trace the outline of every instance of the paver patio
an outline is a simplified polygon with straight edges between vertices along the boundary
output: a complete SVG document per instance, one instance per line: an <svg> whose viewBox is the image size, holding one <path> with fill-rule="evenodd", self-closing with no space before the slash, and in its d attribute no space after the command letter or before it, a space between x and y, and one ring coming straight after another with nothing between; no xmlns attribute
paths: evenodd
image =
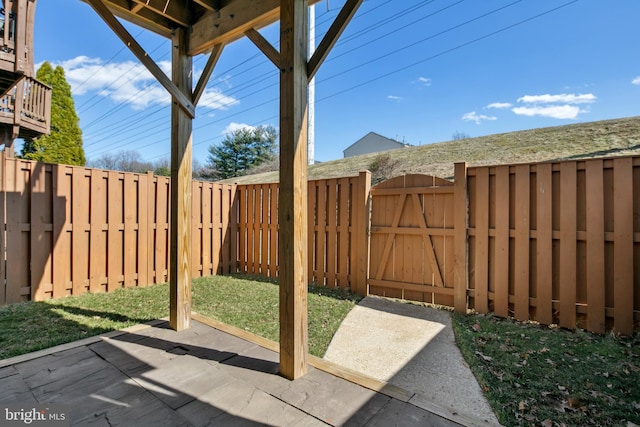
<svg viewBox="0 0 640 427"><path fill-rule="evenodd" d="M52 351L6 360L0 363L0 404L64 404L69 408L71 425L127 425L205 426L250 425L297 426L349 425L358 426L452 426L468 424L453 417L446 418L407 402L411 396L375 391L314 367L302 378L290 381L278 375L278 353L194 320L190 329L179 332L169 329L167 322L160 321L151 326L132 331L111 334Z"/></svg>

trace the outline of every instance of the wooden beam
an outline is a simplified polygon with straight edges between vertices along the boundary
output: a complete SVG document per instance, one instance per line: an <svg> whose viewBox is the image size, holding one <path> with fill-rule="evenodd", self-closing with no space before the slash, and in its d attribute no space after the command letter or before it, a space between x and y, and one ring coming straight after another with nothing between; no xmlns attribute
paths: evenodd
<svg viewBox="0 0 640 427"><path fill-rule="evenodd" d="M217 44L228 44L244 36L249 29L259 29L278 21L280 14L280 0L252 0L249 8L244 2L234 1L223 1L220 9L213 11L209 10L203 16L193 23L189 46L189 54L194 56L207 51ZM316 3L321 0L309 0L308 3Z"/></svg>
<svg viewBox="0 0 640 427"><path fill-rule="evenodd" d="M245 32L251 28L260 28L278 21L280 0L254 0L250 7L236 1L230 2L217 11L209 11L197 22L193 24L189 52L192 56L206 51L216 44L222 43L227 44L244 36Z"/></svg>
<svg viewBox="0 0 640 427"><path fill-rule="evenodd" d="M162 16L170 21L173 21L181 26L188 27L190 23L188 7L185 7L184 2L178 3L174 1L160 0L133 0L134 8L138 5L148 9Z"/></svg>
<svg viewBox="0 0 640 427"><path fill-rule="evenodd" d="M115 17L107 7L102 0L86 0L94 9L105 22L128 47L131 51L158 81L173 97L191 118L195 118L195 108L191 100L190 89L184 92L179 89L167 76L124 27Z"/></svg>
<svg viewBox="0 0 640 427"><path fill-rule="evenodd" d="M347 0L336 18L318 46L312 57L310 58L308 68L307 67L308 80L312 79L336 42L356 12L363 0Z"/></svg>
<svg viewBox="0 0 640 427"><path fill-rule="evenodd" d="M221 0L194 0L194 2L206 9L211 11L215 11L219 10L222 6L221 4Z"/></svg>
<svg viewBox="0 0 640 427"><path fill-rule="evenodd" d="M143 28L169 39L172 37L172 30L171 21L160 15L150 10L143 7L132 7L131 0L108 0L108 3L105 3L108 9L112 11L114 15ZM90 0L82 0L90 5Z"/></svg>
<svg viewBox="0 0 640 427"><path fill-rule="evenodd" d="M277 68L280 68L280 53L272 46L270 42L265 39L257 30L251 28L244 33L264 54Z"/></svg>
<svg viewBox="0 0 640 427"><path fill-rule="evenodd" d="M189 328L191 316L191 194L192 146L192 119L182 107L174 99L171 110L171 172L170 259L170 326L177 331ZM184 93L189 93L192 86L192 58L186 54L188 40L185 29L177 29L172 40L172 77L177 88Z"/></svg>
<svg viewBox="0 0 640 427"><path fill-rule="evenodd" d="M221 44L214 46L214 47L209 57L202 73L197 84L193 94L193 103L195 107L203 93L207 83L209 80L214 68L218 61L222 52L224 46Z"/></svg>
<svg viewBox="0 0 640 427"><path fill-rule="evenodd" d="M280 258L280 300L280 374L287 378L294 379L304 375L307 371L308 332L307 317L307 295L308 277L307 254L308 250L307 197L307 132L308 102L307 85L308 5L307 0L283 0L281 5L280 22L281 67L280 84L280 192L279 196Z"/></svg>

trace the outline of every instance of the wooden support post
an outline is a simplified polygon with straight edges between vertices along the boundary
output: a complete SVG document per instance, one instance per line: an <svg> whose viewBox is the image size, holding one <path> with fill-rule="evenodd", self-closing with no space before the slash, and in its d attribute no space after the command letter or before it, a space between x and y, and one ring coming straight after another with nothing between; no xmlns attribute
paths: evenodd
<svg viewBox="0 0 640 427"><path fill-rule="evenodd" d="M14 128L4 127L0 132L0 145L4 144L5 147L3 151L4 155L8 158L15 158L14 149L14 139L12 129Z"/></svg>
<svg viewBox="0 0 640 427"><path fill-rule="evenodd" d="M454 275L454 307L457 312L465 313L467 308L468 265L468 242L467 238L468 228L468 203L467 180L467 167L466 163L455 163L454 188L454 249L455 253L454 258L454 266L455 270Z"/></svg>
<svg viewBox="0 0 640 427"><path fill-rule="evenodd" d="M281 4L280 37L281 55L280 72L280 193L279 197L280 257L280 374L289 379L296 379L307 372L308 329L307 320L307 287L308 283L307 258L308 245L307 202L307 132L308 100L307 88L308 0L283 0Z"/></svg>
<svg viewBox="0 0 640 427"><path fill-rule="evenodd" d="M191 307L191 181L192 159L192 118L177 99L173 98L171 112L171 177L170 260L170 325L172 329L179 331L190 327ZM186 54L188 39L184 29L176 29L172 41L172 81L186 97L191 98L192 78L192 58Z"/></svg>

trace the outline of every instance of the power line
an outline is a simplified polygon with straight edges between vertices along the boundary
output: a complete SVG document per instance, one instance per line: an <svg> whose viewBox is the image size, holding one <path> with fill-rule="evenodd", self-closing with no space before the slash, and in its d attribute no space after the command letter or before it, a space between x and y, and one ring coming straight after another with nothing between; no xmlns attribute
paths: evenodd
<svg viewBox="0 0 640 427"><path fill-rule="evenodd" d="M335 97L385 78L452 52L483 40L554 12L579 1L580 0L573 0L553 8L486 34L451 48L447 49L425 58L419 60L363 82L357 84L324 97L316 102L322 102ZM452 31L470 23L478 20L491 14L520 2L524 0L519 0L449 28L438 33L399 49L403 50L442 34ZM279 99L276 97L263 102L243 110L228 115L194 128L195 131L229 119L274 102ZM390 55L398 51L397 50L389 54L384 55L353 68L351 70L342 72L322 80L321 82L335 78L339 75L343 75L355 68L359 68L370 63ZM193 145L200 145L204 143L211 142L211 140L206 140ZM151 135L157 134L166 131L166 129L161 129ZM166 154L157 157L165 156Z"/></svg>
<svg viewBox="0 0 640 427"><path fill-rule="evenodd" d="M327 96L317 101L318 102L326 100L353 90L390 76L439 57L493 36L551 13L568 6L579 1L580 0L573 0L559 6L518 22L502 28L451 48L415 62L389 72L335 93Z"/></svg>

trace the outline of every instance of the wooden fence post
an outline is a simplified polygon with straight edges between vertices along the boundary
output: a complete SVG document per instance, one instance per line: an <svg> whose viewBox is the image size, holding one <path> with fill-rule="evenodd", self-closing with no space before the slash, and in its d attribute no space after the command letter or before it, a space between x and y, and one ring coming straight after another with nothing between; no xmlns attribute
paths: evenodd
<svg viewBox="0 0 640 427"><path fill-rule="evenodd" d="M454 305L455 311L462 313L466 313L467 305L468 267L468 242L467 238L468 230L468 214L467 163L455 163L454 188L454 243L455 247L454 278Z"/></svg>
<svg viewBox="0 0 640 427"><path fill-rule="evenodd" d="M353 269L355 278L355 287L352 291L360 295L366 296L369 292L368 280L369 276L370 234L370 219L371 197L370 193L371 187L371 172L366 170L359 173L358 186L356 190L356 199L354 217L354 223L355 229L354 236L357 247L357 258L351 262L351 268Z"/></svg>

